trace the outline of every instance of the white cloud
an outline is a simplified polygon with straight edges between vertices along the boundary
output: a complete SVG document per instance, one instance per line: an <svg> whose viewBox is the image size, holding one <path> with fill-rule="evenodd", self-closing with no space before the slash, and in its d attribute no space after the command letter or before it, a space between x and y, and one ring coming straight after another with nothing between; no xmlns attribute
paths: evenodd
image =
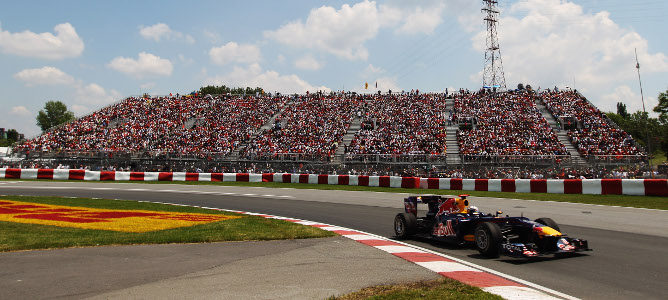
<svg viewBox="0 0 668 300"><path fill-rule="evenodd" d="M44 66L46 67L31 69L25 69L15 74L14 73L14 78L23 81L27 86L42 85L71 85L75 83L75 79L71 76L65 73L59 69L54 67L48 66Z"/></svg>
<svg viewBox="0 0 668 300"><path fill-rule="evenodd" d="M360 74L361 77L364 78L374 77L379 75L380 74L385 73L385 71L383 68L374 66L373 64L369 64Z"/></svg>
<svg viewBox="0 0 668 300"><path fill-rule="evenodd" d="M432 33L437 26L442 23L443 16L446 6L442 1L420 1L419 3L402 1L393 1L389 4L377 5L375 1L364 0L353 5L343 4L339 9L329 6L324 6L311 10L305 21L297 20L284 25L274 31L268 31L264 33L265 37L295 48L303 48L320 50L348 60L367 60L369 53L365 46L365 42L376 37L380 29L386 27L395 28L395 32L403 34ZM451 0L447 3L461 2L461 0Z"/></svg>
<svg viewBox="0 0 668 300"><path fill-rule="evenodd" d="M172 31L169 26L163 23L159 23L154 25L146 27L144 26L140 26L140 35L146 39L151 39L157 42L163 39L167 38L171 35Z"/></svg>
<svg viewBox="0 0 668 300"><path fill-rule="evenodd" d="M616 102L608 103L611 97L602 97L621 85L627 85L636 78L634 53L636 47L644 73L668 72L668 58L663 52L650 53L647 40L634 31L620 26L611 20L608 12L590 13L584 12L581 6L568 1L558 0L527 0L514 3L500 20L499 37L507 80L507 84L510 88L520 82L530 84L535 87L574 86L583 92L597 105L603 108L614 107ZM486 33L483 28L472 40L474 48L480 52L484 51ZM477 80L479 76L471 76Z"/></svg>
<svg viewBox="0 0 668 300"><path fill-rule="evenodd" d="M95 83L91 83L84 86L77 87L77 99L79 99L81 103L92 104L107 104L119 100L121 96L119 92L113 89L108 91L99 85Z"/></svg>
<svg viewBox="0 0 668 300"><path fill-rule="evenodd" d="M191 44L195 42L194 38L192 36L176 31L172 30L167 24L162 23L158 23L151 26L140 26L140 35L146 39L153 40L157 42L164 40L173 40L184 41Z"/></svg>
<svg viewBox="0 0 668 300"><path fill-rule="evenodd" d="M286 59L284 55L280 54L277 57L277 59L278 63L282 64L285 63Z"/></svg>
<svg viewBox="0 0 668 300"><path fill-rule="evenodd" d="M16 107L12 107L10 111L10 114L15 115L21 117L26 117L31 115L32 113L24 106L14 106Z"/></svg>
<svg viewBox="0 0 668 300"><path fill-rule="evenodd" d="M307 91L313 92L319 90L330 91L329 88L322 86L314 86L295 75L282 75L275 71L268 70L264 72L258 63L254 63L245 68L237 66L229 73L225 75L208 78L205 80L204 85L219 85L223 84L229 86L248 87L262 87L266 92L297 93L303 93Z"/></svg>
<svg viewBox="0 0 668 300"><path fill-rule="evenodd" d="M220 65L224 65L230 63L255 63L260 61L261 57L260 49L257 46L248 44L238 44L234 42L229 42L221 47L214 47L210 49L209 56L213 63Z"/></svg>
<svg viewBox="0 0 668 300"><path fill-rule="evenodd" d="M173 69L173 65L168 59L164 59L152 54L144 52L140 52L136 60L132 58L120 57L114 58L108 65L108 67L136 78L140 78L162 76L167 76L171 75Z"/></svg>
<svg viewBox="0 0 668 300"><path fill-rule="evenodd" d="M601 107L598 108L604 111L616 112L616 103L621 102L627 106L627 111L630 113L643 110L642 101L640 94L635 92L632 88L626 85L623 85L616 87L612 93L601 96ZM645 97L645 108L651 117L656 117L659 115L653 112L653 108L658 105L658 100L654 97Z"/></svg>
<svg viewBox="0 0 668 300"><path fill-rule="evenodd" d="M389 0L378 6L381 16L381 26L395 27L395 33L404 34L432 34L437 27L443 22L445 12L449 10L459 15L471 10L479 11L480 5L477 1L465 0L423 0L419 1ZM480 20L476 18L476 23Z"/></svg>
<svg viewBox="0 0 668 300"><path fill-rule="evenodd" d="M78 104L75 104L71 106L71 111L74 112L75 116L80 117L78 116L83 116L93 111L92 109L86 106Z"/></svg>
<svg viewBox="0 0 668 300"><path fill-rule="evenodd" d="M338 10L329 6L324 6L311 10L305 22L300 20L289 23L274 31L268 31L264 33L266 37L287 45L300 48L312 48L325 51L341 58L352 60L367 60L369 51L363 46L364 42L376 36L380 26L380 21L376 3L365 0L352 6L345 4Z"/></svg>
<svg viewBox="0 0 668 300"><path fill-rule="evenodd" d="M324 64L316 60L316 59L309 55L303 57L298 59L295 61L295 65L298 69L307 70L317 70L321 69L324 65Z"/></svg>
<svg viewBox="0 0 668 300"><path fill-rule="evenodd" d="M211 44L219 44L222 40L221 36L217 32L206 30L204 30L203 33L204 35Z"/></svg>
<svg viewBox="0 0 668 300"><path fill-rule="evenodd" d="M400 27L396 29L396 32L407 34L422 33L431 34L437 26L441 24L443 19L442 15L445 8L445 3L435 3L437 4L424 7L420 6L414 7L411 12L410 9L403 17L403 23Z"/></svg>
<svg viewBox="0 0 668 300"><path fill-rule="evenodd" d="M582 7L573 3L556 0L529 0L511 5L510 13L526 12L526 16L522 18L506 17L501 20L500 40L507 69L513 70L513 74L523 74L524 78L516 78L525 81L532 77L543 78L552 83L572 82L574 76L578 84L590 85L605 85L634 77L634 48L637 48L645 72L668 72L668 58L662 53L649 54L647 41L634 31L622 28L611 20L607 11L594 14L583 13ZM475 37L474 47L482 52L485 35L483 31Z"/></svg>
<svg viewBox="0 0 668 300"><path fill-rule="evenodd" d="M78 84L75 88L75 96L74 98L77 103L72 106L72 111L79 115L83 115L98 109L102 106L110 104L121 99L122 95L117 91L112 89L108 91L101 86L95 83L91 83L87 85Z"/></svg>
<svg viewBox="0 0 668 300"><path fill-rule="evenodd" d="M184 65L189 66L187 65L191 65L195 62L194 61L192 58L186 57L182 54L178 54L179 61Z"/></svg>
<svg viewBox="0 0 668 300"><path fill-rule="evenodd" d="M0 49L5 53L29 57L56 60L80 56L84 49L84 43L78 35L74 27L68 23L55 25L54 29L55 35L49 32L39 33L35 33L27 30L19 33L13 33L0 29Z"/></svg>
<svg viewBox="0 0 668 300"><path fill-rule="evenodd" d="M374 88L379 90L384 91L392 90L393 92L397 92L401 90L396 80L396 78L392 77L381 77L376 80L378 87L376 88L374 84Z"/></svg>
<svg viewBox="0 0 668 300"><path fill-rule="evenodd" d="M58 69L53 67L45 67L38 69L27 69L15 74L14 77L25 82L27 86L44 85L61 85L71 89L72 95L65 99L73 99L75 104L72 105L72 111L79 115L91 112L95 109L99 109L101 105L106 105L118 100L121 98L121 93L113 89L107 90L95 83L84 84L81 80L78 80ZM28 115L30 114L24 106L18 106L11 109L12 114L19 115L23 114Z"/></svg>

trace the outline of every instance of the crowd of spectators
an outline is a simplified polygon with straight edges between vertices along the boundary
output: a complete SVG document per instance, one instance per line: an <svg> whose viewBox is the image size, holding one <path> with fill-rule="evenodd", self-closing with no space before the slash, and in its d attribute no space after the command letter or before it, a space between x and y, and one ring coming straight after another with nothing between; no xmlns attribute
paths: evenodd
<svg viewBox="0 0 668 300"><path fill-rule="evenodd" d="M44 133L19 145L16 149L18 153L69 152L91 152L107 154L111 157L128 153L148 153L150 157L197 154L200 159L212 154L223 157L238 150L239 158L254 160L273 160L282 155L301 155L300 160L330 161L339 148L350 158L371 155L446 156L446 126L468 123L457 131L457 140L462 158L499 157L562 157L570 154L535 105L540 96L555 118L576 117L578 125L568 131L569 138L584 157L600 155L619 156L643 154L630 135L614 126L601 112L575 92L544 92L539 95L525 90L494 93L485 90L475 93L463 91L455 95L453 109L447 112L445 94L421 94L416 92L393 94L320 93L285 96L258 95L254 96L178 96L145 98L131 97ZM362 123L360 130L355 132L349 145L343 145L343 140L353 121Z"/></svg>
<svg viewBox="0 0 668 300"><path fill-rule="evenodd" d="M110 153L149 152L154 154L169 153L179 154L200 153L215 153L225 155L247 140L287 102L286 97L252 97L232 96L212 97L187 97L129 98L45 133L18 146L19 151L49 152L53 151L82 152L92 151Z"/></svg>
<svg viewBox="0 0 668 300"><path fill-rule="evenodd" d="M524 155L557 156L568 155L566 148L559 140L555 133L536 107L536 95L526 91L514 91L494 93L483 91L475 93L461 93L455 96L454 111L451 119L456 123L464 120L471 123L457 131L457 138L460 150L460 154L464 157L475 157L517 155Z"/></svg>
<svg viewBox="0 0 668 300"><path fill-rule="evenodd" d="M362 127L355 135L350 145L345 149L349 156L363 154L419 154L446 155L446 131L447 119L445 115L445 103L443 94L427 94L410 93L397 95L376 95L365 101L360 114Z"/></svg>
<svg viewBox="0 0 668 300"><path fill-rule="evenodd" d="M253 159L271 158L281 154L298 154L313 160L328 160L335 153L348 129L355 113L359 108L360 99L358 97L339 93L326 95L319 93L298 96L274 121L274 125L270 128L263 131L246 146L240 153L241 157Z"/></svg>
<svg viewBox="0 0 668 300"><path fill-rule="evenodd" d="M596 158L596 156L616 156L643 155L643 151L637 147L631 135L613 125L613 123L597 108L588 101L582 97L575 91L547 91L540 94L543 99L547 107L556 119L571 117L575 117L578 123L575 127L569 128L568 135L572 143L585 158Z"/></svg>

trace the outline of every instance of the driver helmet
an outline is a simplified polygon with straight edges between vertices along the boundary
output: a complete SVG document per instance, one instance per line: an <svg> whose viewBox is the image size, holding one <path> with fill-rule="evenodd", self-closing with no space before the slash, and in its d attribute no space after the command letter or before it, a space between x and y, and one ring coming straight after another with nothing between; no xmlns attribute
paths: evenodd
<svg viewBox="0 0 668 300"><path fill-rule="evenodd" d="M468 212L473 214L478 213L479 213L479 211L477 207L475 206L471 206L468 208Z"/></svg>

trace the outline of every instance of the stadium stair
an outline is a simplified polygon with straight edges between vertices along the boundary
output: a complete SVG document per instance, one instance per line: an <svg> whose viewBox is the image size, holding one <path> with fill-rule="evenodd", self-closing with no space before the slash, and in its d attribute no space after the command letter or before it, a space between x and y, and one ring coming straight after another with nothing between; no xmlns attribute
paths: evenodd
<svg viewBox="0 0 668 300"><path fill-rule="evenodd" d="M450 126L446 128L446 156L447 154L446 160L447 164L462 164L461 158L459 154L459 147L456 134L457 132L457 126Z"/></svg>
<svg viewBox="0 0 668 300"><path fill-rule="evenodd" d="M126 122L129 120L122 118L118 118L110 121L107 126L109 128L115 128L121 124Z"/></svg>
<svg viewBox="0 0 668 300"><path fill-rule="evenodd" d="M292 105L293 105L294 101L288 101L280 110L280 111L275 114L263 125L255 132L253 134L247 141L245 141L230 154L230 158L234 159L234 160L238 159L240 150L245 147L251 142L261 133L266 130L273 128L276 118L282 115L285 110ZM285 123L281 124L285 126Z"/></svg>
<svg viewBox="0 0 668 300"><path fill-rule="evenodd" d="M355 134L361 129L361 118L356 116L355 116L342 140L342 142L337 149L337 151L335 154L335 160L342 160L345 153L345 146L349 146L354 138Z"/></svg>
<svg viewBox="0 0 668 300"><path fill-rule="evenodd" d="M457 140L457 135L456 135L458 127L456 126L447 126L446 129L446 162L448 165L453 164L457 165L462 163L461 158L459 154L459 146ZM454 99L452 98L445 99L446 105L444 114L449 117L449 113L453 110L454 106Z"/></svg>
<svg viewBox="0 0 668 300"><path fill-rule="evenodd" d="M195 117L188 120L184 123L184 127L185 129L189 129L193 128L195 124L198 119L198 118Z"/></svg>
<svg viewBox="0 0 668 300"><path fill-rule="evenodd" d="M542 100L537 100L536 105L542 115L555 132L557 136L559 141L564 145L571 156L571 162L573 165L584 166L588 166L589 164L580 154L570 140L566 132L561 130L561 129L557 124L556 120L546 107Z"/></svg>

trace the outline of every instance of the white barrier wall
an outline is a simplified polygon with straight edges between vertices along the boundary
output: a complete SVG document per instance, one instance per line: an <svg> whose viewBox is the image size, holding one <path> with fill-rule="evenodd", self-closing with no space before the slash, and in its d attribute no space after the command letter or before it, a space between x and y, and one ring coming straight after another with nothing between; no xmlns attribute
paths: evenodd
<svg viewBox="0 0 668 300"><path fill-rule="evenodd" d="M250 182L283 182L333 185L344 184L355 186L359 185L376 187L436 189L472 191L494 191L526 193L584 194L612 194L668 196L668 181L664 179L576 179L572 180L508 179L468 179L446 178L423 178L388 176L334 175L273 173L263 174L229 173L196 173L174 172L125 172L52 169L0 169L0 178L9 179L43 179L66 180L103 181L113 180L118 181L216 181L235 182L239 181Z"/></svg>

